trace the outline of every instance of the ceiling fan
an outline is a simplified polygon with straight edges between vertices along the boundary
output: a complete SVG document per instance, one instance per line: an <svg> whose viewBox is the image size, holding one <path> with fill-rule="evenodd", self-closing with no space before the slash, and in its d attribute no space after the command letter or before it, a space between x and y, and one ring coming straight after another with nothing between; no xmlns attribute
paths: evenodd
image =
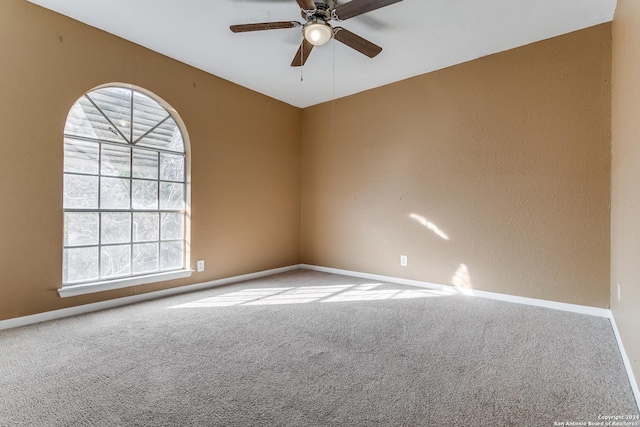
<svg viewBox="0 0 640 427"><path fill-rule="evenodd" d="M305 19L304 23L293 21L287 21L233 25L229 27L233 33L302 27L303 40L290 66L296 67L304 65L313 47L323 45L333 38L367 56L373 58L382 51L381 47L341 27L334 27L328 22L333 20L339 22L401 1L403 0L352 0L346 3L338 5L338 0L296 0L301 10L301 15Z"/></svg>

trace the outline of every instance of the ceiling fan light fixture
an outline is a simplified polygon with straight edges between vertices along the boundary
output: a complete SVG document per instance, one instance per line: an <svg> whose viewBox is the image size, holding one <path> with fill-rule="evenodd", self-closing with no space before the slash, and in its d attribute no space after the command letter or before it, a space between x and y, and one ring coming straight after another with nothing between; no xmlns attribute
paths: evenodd
<svg viewBox="0 0 640 427"><path fill-rule="evenodd" d="M314 22L309 24L304 27L303 32L304 37L307 41L315 46L319 46L325 44L331 39L333 35L333 31L331 27L326 23Z"/></svg>

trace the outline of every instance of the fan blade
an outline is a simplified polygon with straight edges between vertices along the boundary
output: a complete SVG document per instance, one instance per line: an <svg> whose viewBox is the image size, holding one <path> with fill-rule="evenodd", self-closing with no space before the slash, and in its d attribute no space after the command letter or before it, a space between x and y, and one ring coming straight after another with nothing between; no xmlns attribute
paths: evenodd
<svg viewBox="0 0 640 427"><path fill-rule="evenodd" d="M292 67L296 67L304 65L310 53L314 46L314 45L309 42L304 38L291 64Z"/></svg>
<svg viewBox="0 0 640 427"><path fill-rule="evenodd" d="M302 25L298 22L294 21L283 21L281 22L272 22L264 23L246 24L234 25L230 26L231 31L235 33L245 32L266 30L283 29L291 28Z"/></svg>
<svg viewBox="0 0 640 427"><path fill-rule="evenodd" d="M334 30L334 38L344 44L350 47L371 58L377 56L382 50L382 48L367 40L341 27L336 27Z"/></svg>
<svg viewBox="0 0 640 427"><path fill-rule="evenodd" d="M338 20L344 21L344 20L372 11L396 3L403 0L353 0L349 2L335 7L334 14Z"/></svg>
<svg viewBox="0 0 640 427"><path fill-rule="evenodd" d="M315 11L316 9L315 3L311 0L296 0L298 4L302 10L311 11Z"/></svg>

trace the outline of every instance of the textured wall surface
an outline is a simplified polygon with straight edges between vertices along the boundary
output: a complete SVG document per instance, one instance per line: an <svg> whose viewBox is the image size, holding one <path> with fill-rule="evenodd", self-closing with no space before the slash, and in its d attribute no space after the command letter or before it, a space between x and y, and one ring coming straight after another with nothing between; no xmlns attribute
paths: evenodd
<svg viewBox="0 0 640 427"><path fill-rule="evenodd" d="M367 272L536 298L601 307L609 306L610 190L610 96L611 24L603 24L303 110L302 184L302 262L311 264ZM400 255L408 255L408 267L400 267Z"/></svg>
<svg viewBox="0 0 640 427"><path fill-rule="evenodd" d="M636 379L640 379L640 336L638 329L640 322L640 146L640 2L633 0L618 0L616 12L613 23L612 109L612 176L611 231L612 235L611 252L611 307L624 344L625 350L631 362ZM618 281L621 287L619 301L617 286Z"/></svg>
<svg viewBox="0 0 640 427"><path fill-rule="evenodd" d="M300 110L210 75L22 0L1 0L0 5L0 222L0 320L75 305L299 263L300 149ZM56 291L62 280L62 199L63 129L68 110L79 97L96 86L111 82L130 83L150 90L173 106L184 120L191 142L192 225L191 264L200 259L205 259L207 270L184 280L142 286L61 300Z"/></svg>
<svg viewBox="0 0 640 427"><path fill-rule="evenodd" d="M611 27L606 24L481 59L301 111L21 0L4 0L0 2L0 282L0 320L60 308L294 264L302 262L506 293L604 307L609 304L610 67ZM150 90L173 106L183 119L191 140L192 227L191 263L204 258L208 269L187 279L64 299L58 297L62 271L62 132L68 108L86 91L109 82L129 83ZM399 267L400 254L409 256L409 267Z"/></svg>

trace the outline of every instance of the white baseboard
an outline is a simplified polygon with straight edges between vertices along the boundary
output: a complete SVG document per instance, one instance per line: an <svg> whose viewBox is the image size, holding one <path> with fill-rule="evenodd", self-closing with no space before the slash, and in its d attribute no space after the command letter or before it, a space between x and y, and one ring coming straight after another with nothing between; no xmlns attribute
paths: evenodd
<svg viewBox="0 0 640 427"><path fill-rule="evenodd" d="M0 321L0 330L14 328L47 321L108 309L154 299L207 289L215 287L239 282L268 276L294 270L299 269L300 265L289 266L273 269L226 278L168 289L141 294L67 308L51 311L15 318Z"/></svg>
<svg viewBox="0 0 640 427"><path fill-rule="evenodd" d="M618 345L629 379L638 408L640 413L640 390L631 367L630 361L625 351L615 320L613 316L610 317L611 322Z"/></svg>
<svg viewBox="0 0 640 427"><path fill-rule="evenodd" d="M468 295L522 304L549 308L601 317L612 318L611 310L606 309L509 295L469 289L460 289L452 286L420 281L332 268L306 264L298 264L289 266L205 282L126 297L62 309L0 321L0 330L23 326L36 323L135 303L179 294L197 291L286 272L302 268L317 271L348 276L395 283L424 288Z"/></svg>
<svg viewBox="0 0 640 427"><path fill-rule="evenodd" d="M337 274L368 279L401 284L435 290L439 290L448 292L452 294L461 294L521 304L548 308L601 317L611 318L611 311L608 309L564 303L497 293L470 289L463 289L452 286L380 275L350 271L305 264L301 264L301 268L328 273Z"/></svg>

